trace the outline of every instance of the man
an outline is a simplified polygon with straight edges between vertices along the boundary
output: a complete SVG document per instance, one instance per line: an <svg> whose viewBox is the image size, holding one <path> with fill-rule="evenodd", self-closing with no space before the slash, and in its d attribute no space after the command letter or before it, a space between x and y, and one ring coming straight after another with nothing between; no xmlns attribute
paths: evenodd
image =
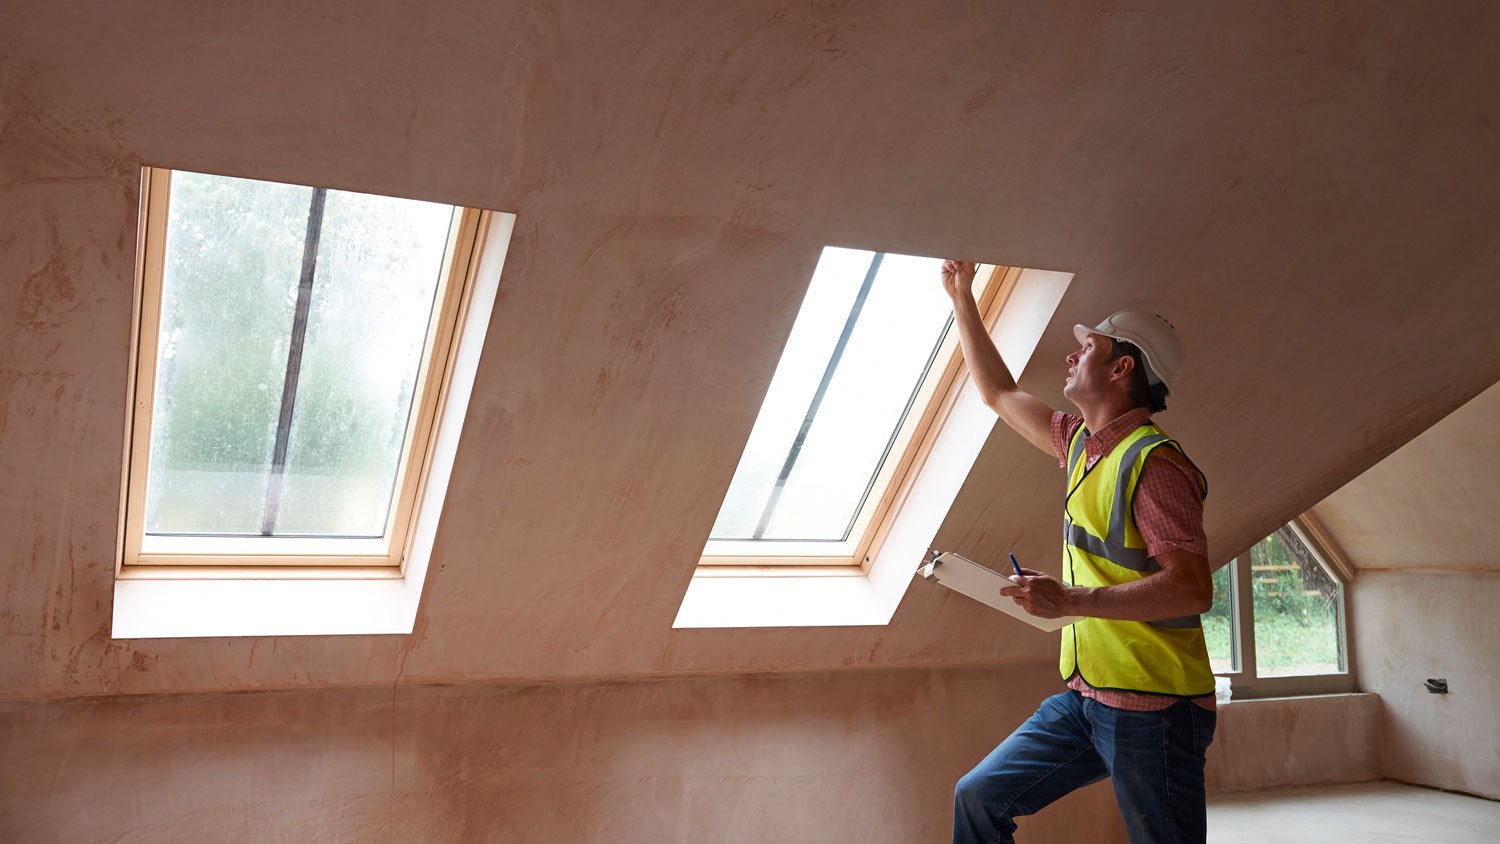
<svg viewBox="0 0 1500 844"><path fill-rule="evenodd" d="M1057 412L1018 388L983 326L973 295L975 264L949 260L943 267L943 285L952 300L964 357L985 403L1029 442L1057 458L1065 472L1063 581L1027 568L1016 586L1000 590L1034 615L1050 618L1077 614L1084 619L1064 629L1060 664L1067 690L1044 701L1034 715L956 784L954 842L1013 842L1017 817L1032 814L1075 789L1110 776L1132 844L1205 841L1204 757L1215 728L1214 685L1199 617L1212 603L1212 585L1201 513L1207 482L1176 444L1151 423L1150 413L1160 411L1183 358L1173 328L1159 316L1139 311L1119 311L1094 328L1075 327L1081 348L1069 355L1064 393L1082 415Z"/></svg>

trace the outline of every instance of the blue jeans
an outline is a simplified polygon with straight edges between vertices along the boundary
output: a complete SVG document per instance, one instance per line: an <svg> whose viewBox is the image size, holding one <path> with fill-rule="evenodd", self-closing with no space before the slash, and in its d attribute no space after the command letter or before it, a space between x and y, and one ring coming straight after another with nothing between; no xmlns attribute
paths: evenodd
<svg viewBox="0 0 1500 844"><path fill-rule="evenodd" d="M1206 840L1204 762L1215 728L1217 714L1185 700L1159 712L1137 712L1108 707L1071 690L1045 699L1035 714L956 784L953 839L956 844L1007 844L1014 841L1015 818L1035 813L1071 791L1110 776L1131 844L1184 844Z"/></svg>

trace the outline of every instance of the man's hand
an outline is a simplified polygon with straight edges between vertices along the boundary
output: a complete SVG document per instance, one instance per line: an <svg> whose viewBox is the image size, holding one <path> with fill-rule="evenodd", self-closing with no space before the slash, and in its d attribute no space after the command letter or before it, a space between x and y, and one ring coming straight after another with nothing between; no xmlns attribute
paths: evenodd
<svg viewBox="0 0 1500 844"><path fill-rule="evenodd" d="M1050 431L1052 409L1029 394L1020 390L996 347L982 318L973 291L977 268L975 263L949 259L942 264L942 284L951 301L964 360L983 401L1009 425L1036 447L1050 455L1054 455Z"/></svg>
<svg viewBox="0 0 1500 844"><path fill-rule="evenodd" d="M1202 614L1210 609L1213 596L1212 578L1206 557L1180 548L1175 548L1152 557L1160 569L1141 578L1118 585L1093 588L1070 587L1073 593L1069 605L1071 614L1095 618L1135 621L1150 621Z"/></svg>
<svg viewBox="0 0 1500 844"><path fill-rule="evenodd" d="M1042 618L1055 618L1077 614L1073 608L1073 601L1079 590L1039 571L1023 568L1024 577L1011 579L1021 581L1018 585L1000 589L1001 596L1010 597L1029 614Z"/></svg>
<svg viewBox="0 0 1500 844"><path fill-rule="evenodd" d="M942 269L942 279L944 288L950 297L962 295L971 297L978 266L973 262L968 262L949 259L944 262Z"/></svg>

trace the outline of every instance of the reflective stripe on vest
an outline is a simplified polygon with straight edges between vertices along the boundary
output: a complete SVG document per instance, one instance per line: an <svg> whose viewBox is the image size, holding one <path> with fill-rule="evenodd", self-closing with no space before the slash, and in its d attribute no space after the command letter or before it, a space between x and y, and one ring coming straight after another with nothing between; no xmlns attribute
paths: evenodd
<svg viewBox="0 0 1500 844"><path fill-rule="evenodd" d="M1135 581L1161 568L1151 559L1130 513L1141 470L1148 454L1157 447L1179 447L1150 422L1135 429L1092 467L1086 467L1083 426L1077 427L1068 447L1068 498L1065 504L1064 534L1065 570L1073 584L1105 587ZM1123 621L1089 618L1065 628L1060 666L1065 679L1076 673L1094 687L1186 696L1210 693L1214 688L1199 616L1193 615L1147 622ZM1206 486L1199 471L1200 486Z"/></svg>
<svg viewBox="0 0 1500 844"><path fill-rule="evenodd" d="M1152 571L1160 568L1148 557L1146 548L1127 547L1125 537L1125 511L1130 508L1118 504L1133 499L1132 477L1136 474L1132 470L1142 451L1169 440L1163 433L1141 437L1130 444L1121 458L1114 497L1117 506L1112 507L1106 536L1101 539L1082 526L1071 521L1065 512L1065 542L1137 572ZM1082 459L1082 436L1075 436L1078 445L1072 450L1076 453L1069 466L1069 479L1076 473L1077 461Z"/></svg>

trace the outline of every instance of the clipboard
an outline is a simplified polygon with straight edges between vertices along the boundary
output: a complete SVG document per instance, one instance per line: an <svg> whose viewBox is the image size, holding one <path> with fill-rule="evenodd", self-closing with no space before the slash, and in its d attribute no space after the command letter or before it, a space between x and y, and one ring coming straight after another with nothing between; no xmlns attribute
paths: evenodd
<svg viewBox="0 0 1500 844"><path fill-rule="evenodd" d="M1012 599L999 594L999 590L1016 584L1010 577L983 566L956 553L940 553L933 551L934 556L917 571L924 579L937 583L987 605L1040 630L1050 632L1059 630L1081 619L1080 615L1050 619L1030 615Z"/></svg>

